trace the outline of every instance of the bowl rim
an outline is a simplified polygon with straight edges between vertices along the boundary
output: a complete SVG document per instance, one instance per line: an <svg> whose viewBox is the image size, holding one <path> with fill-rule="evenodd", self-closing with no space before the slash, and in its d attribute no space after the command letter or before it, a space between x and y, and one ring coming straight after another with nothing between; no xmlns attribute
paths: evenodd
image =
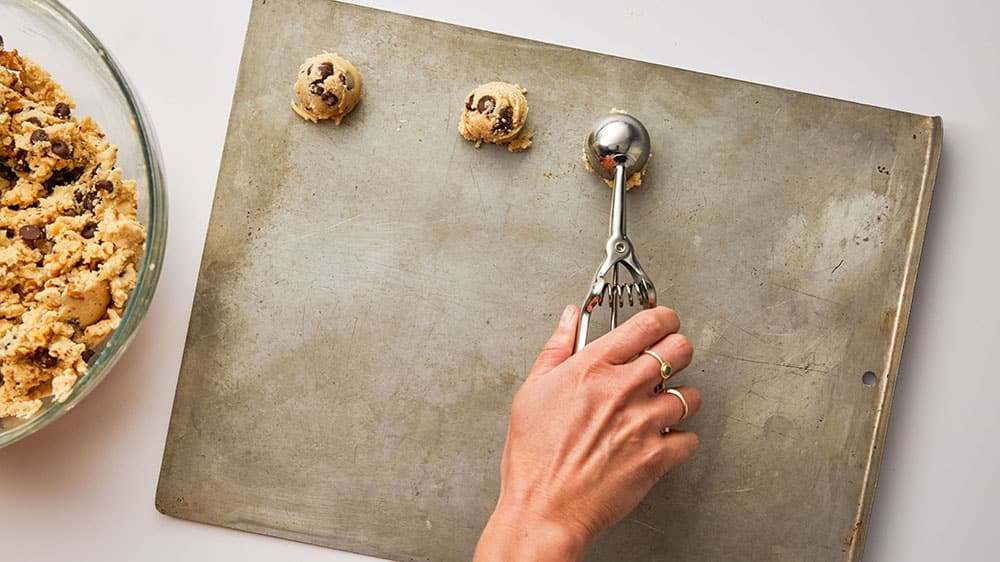
<svg viewBox="0 0 1000 562"><path fill-rule="evenodd" d="M41 9L66 23L71 30L78 34L103 62L120 89L131 112L142 151L149 190L149 220L146 226L146 240L143 255L140 260L136 285L129 297L119 325L106 341L104 348L85 374L77 380L65 400L52 402L34 417L0 434L0 448L10 445L36 432L70 410L91 391L112 369L134 338L154 295L159 278L166 246L168 204L161 166L159 144L145 108L121 67L100 41L83 22L57 0L20 0L19 3Z"/></svg>

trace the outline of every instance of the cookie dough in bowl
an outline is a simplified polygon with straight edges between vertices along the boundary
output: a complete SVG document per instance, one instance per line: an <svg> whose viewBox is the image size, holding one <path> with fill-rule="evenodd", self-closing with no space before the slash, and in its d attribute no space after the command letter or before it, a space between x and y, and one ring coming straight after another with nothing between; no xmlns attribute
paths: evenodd
<svg viewBox="0 0 1000 562"><path fill-rule="evenodd" d="M300 66L297 79L294 86L297 101L292 103L292 109L302 118L315 123L321 120L328 119L339 125L344 117L353 110L362 97L361 76L355 67L347 60L333 53L321 53L308 59Z"/></svg>
<svg viewBox="0 0 1000 562"><path fill-rule="evenodd" d="M531 144L532 133L523 130L528 114L528 103L525 95L526 91L518 85L504 82L490 82L477 87L467 96L459 125L459 132L465 139L475 142L477 149L483 143L499 144L506 145L512 153L527 149Z"/></svg>
<svg viewBox="0 0 1000 562"><path fill-rule="evenodd" d="M48 0L16 0L0 3L0 21L18 22L2 30L0 41L0 447L7 446L45 427L81 401L107 376L133 340L152 299L161 269L166 237L166 203L156 139L134 91L105 47L62 5ZM123 374L142 377L141 372Z"/></svg>
<svg viewBox="0 0 1000 562"><path fill-rule="evenodd" d="M144 227L136 220L136 183L125 179L116 165L117 147L108 143L94 121L88 118L78 119L71 113L74 103L43 69L16 51L0 51L0 158L0 376L0 416L31 417L42 407L42 398L65 399L78 378L86 373L94 349L119 325L129 294L137 282L137 267L145 239Z"/></svg>

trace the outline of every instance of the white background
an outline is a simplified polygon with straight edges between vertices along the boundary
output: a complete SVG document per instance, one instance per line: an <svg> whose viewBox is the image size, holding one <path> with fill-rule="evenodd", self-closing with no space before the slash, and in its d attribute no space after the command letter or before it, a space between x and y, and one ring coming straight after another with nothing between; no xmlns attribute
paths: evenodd
<svg viewBox="0 0 1000 562"><path fill-rule="evenodd" d="M768 2L585 2L522 0L471 2L371 0L360 3L468 26L917 113L944 116L944 148L927 231L865 559L870 561L997 560L995 511L1000 508L1000 480L997 476L1000 378L997 371L1000 270L996 245L1000 240L1000 118L996 104L1000 90L1000 10L995 2L922 0L810 2L787 0ZM0 558L7 560L362 560L357 557L290 542L171 519L154 511L153 498L249 10L249 1L66 0L114 54L145 101L161 143L170 202L170 229L166 259L156 298L134 344L110 376L78 407L39 433L0 452Z"/></svg>

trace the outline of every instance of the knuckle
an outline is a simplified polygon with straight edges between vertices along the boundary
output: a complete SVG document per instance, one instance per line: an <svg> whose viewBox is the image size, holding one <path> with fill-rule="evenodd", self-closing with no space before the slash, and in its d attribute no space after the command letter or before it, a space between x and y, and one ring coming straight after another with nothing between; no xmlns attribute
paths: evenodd
<svg viewBox="0 0 1000 562"><path fill-rule="evenodd" d="M685 336L679 333L674 344L677 356L686 363L690 362L693 356L694 351L693 346L689 339Z"/></svg>
<svg viewBox="0 0 1000 562"><path fill-rule="evenodd" d="M695 387L687 387L685 390L685 396L693 413L697 411L701 407L702 401L701 392Z"/></svg>
<svg viewBox="0 0 1000 562"><path fill-rule="evenodd" d="M663 313L666 324L675 327L674 330L679 330L680 326L680 319L678 315L675 310L665 306L659 308L662 308Z"/></svg>
<svg viewBox="0 0 1000 562"><path fill-rule="evenodd" d="M656 464L661 474L666 474L676 466L679 464L678 455L673 447L661 447L656 459Z"/></svg>
<svg viewBox="0 0 1000 562"><path fill-rule="evenodd" d="M557 354L561 352L563 348L561 342L553 340L549 340L543 347L541 351L541 355L545 356L549 356Z"/></svg>
<svg viewBox="0 0 1000 562"><path fill-rule="evenodd" d="M691 450L694 451L698 450L700 447L700 438L697 434L692 432L690 435L690 442Z"/></svg>
<svg viewBox="0 0 1000 562"><path fill-rule="evenodd" d="M629 340L621 339L623 340L618 340L612 343L609 350L614 356L623 356L630 355L634 344ZM640 329L639 331L644 334L646 332Z"/></svg>
<svg viewBox="0 0 1000 562"><path fill-rule="evenodd" d="M654 338L661 333L665 324L662 312L657 309L654 309L641 312L633 317L635 329L640 333L650 338Z"/></svg>
<svg viewBox="0 0 1000 562"><path fill-rule="evenodd" d="M580 378L584 380L591 380L597 377L599 377L604 370L603 363L596 361L589 361L579 369Z"/></svg>
<svg viewBox="0 0 1000 562"><path fill-rule="evenodd" d="M671 461L673 466L677 466L689 460L695 453L700 446L700 441L697 435L691 432L684 432L683 439L678 441L675 449L673 452Z"/></svg>
<svg viewBox="0 0 1000 562"><path fill-rule="evenodd" d="M644 452L639 462L642 469L650 480L657 480L665 474L670 467L667 456L662 447L650 446Z"/></svg>
<svg viewBox="0 0 1000 562"><path fill-rule="evenodd" d="M699 448L700 444L699 438L695 433L689 432L678 433L672 434L677 436L670 446L664 447L664 466L667 471L687 461L695 452Z"/></svg>

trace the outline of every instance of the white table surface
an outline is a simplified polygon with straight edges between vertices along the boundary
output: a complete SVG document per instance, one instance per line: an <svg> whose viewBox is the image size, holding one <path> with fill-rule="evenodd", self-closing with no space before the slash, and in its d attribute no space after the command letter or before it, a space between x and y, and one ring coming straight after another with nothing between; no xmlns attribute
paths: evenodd
<svg viewBox="0 0 1000 562"><path fill-rule="evenodd" d="M767 2L623 2L511 0L497 3L428 1L370 0L359 3L463 25L918 113L944 116L944 146L916 288L865 559L872 561L998 560L995 511L1000 504L1000 480L997 476L1000 378L997 367L999 298L1000 179L1000 34L996 30L1000 4L988 1L841 0L818 9L798 0ZM0 452L0 558L7 560L301 560L343 561L364 559L311 546L167 518L154 511L153 499L250 6L247 0L66 0L119 60L146 104L161 142L170 202L170 226L166 258L157 294L137 339L111 375L80 405L43 431Z"/></svg>

